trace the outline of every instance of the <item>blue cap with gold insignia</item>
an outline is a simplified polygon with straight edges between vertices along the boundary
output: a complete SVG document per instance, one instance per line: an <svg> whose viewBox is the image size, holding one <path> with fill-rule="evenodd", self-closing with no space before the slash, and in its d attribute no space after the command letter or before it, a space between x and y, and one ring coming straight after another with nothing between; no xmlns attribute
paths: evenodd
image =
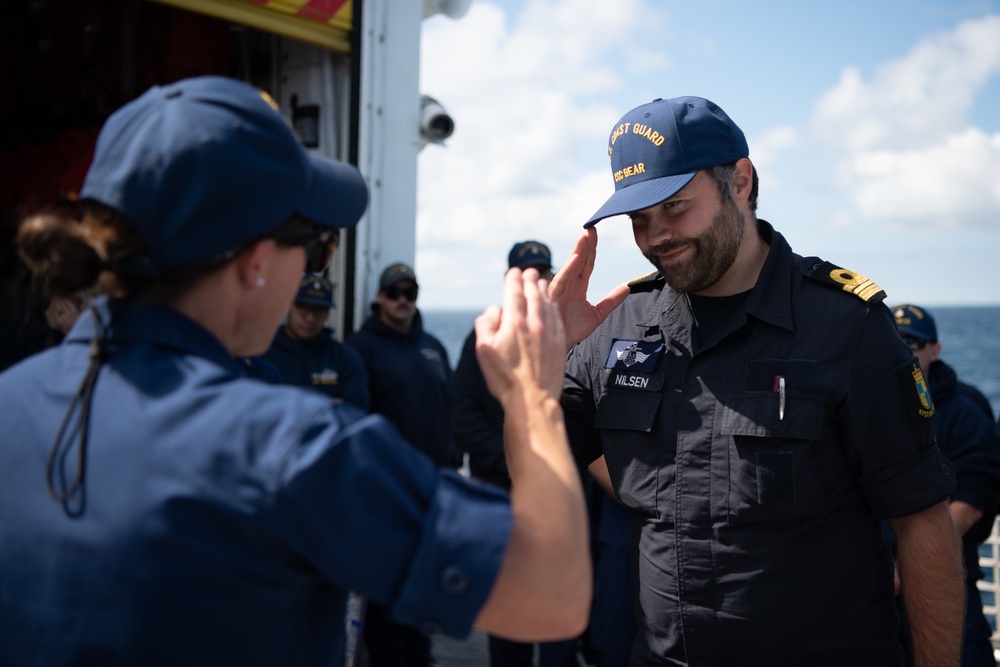
<svg viewBox="0 0 1000 667"><path fill-rule="evenodd" d="M891 309L896 321L897 329L901 336L915 338L922 341L937 342L938 336L934 319L924 308L909 304L897 305Z"/></svg>
<svg viewBox="0 0 1000 667"><path fill-rule="evenodd" d="M386 268L380 276L379 285L379 289L384 291L398 282L405 281L409 281L418 286L415 274L412 268L403 263L395 263Z"/></svg>
<svg viewBox="0 0 1000 667"><path fill-rule="evenodd" d="M296 304L313 306L330 309L333 305L333 288L331 283L325 277L314 274L305 274L300 281L300 286L294 301Z"/></svg>
<svg viewBox="0 0 1000 667"><path fill-rule="evenodd" d="M512 248L508 257L508 267L511 268L525 269L534 267L547 270L551 268L551 253L547 245L536 241L528 241L516 243Z"/></svg>
<svg viewBox="0 0 1000 667"><path fill-rule="evenodd" d="M743 132L720 107L708 100L698 97L681 97L670 99L658 99L638 107L625 114L614 127L609 139L608 150L616 191L583 227L590 227L604 218L641 210L669 199L689 183L698 171L749 157L749 148Z"/></svg>

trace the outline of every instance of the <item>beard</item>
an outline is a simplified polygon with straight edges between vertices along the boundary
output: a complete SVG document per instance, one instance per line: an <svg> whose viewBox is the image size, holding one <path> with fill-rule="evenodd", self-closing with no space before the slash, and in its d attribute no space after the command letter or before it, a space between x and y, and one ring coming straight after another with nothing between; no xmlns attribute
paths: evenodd
<svg viewBox="0 0 1000 667"><path fill-rule="evenodd" d="M708 289L719 281L734 263L746 232L746 218L731 199L726 199L713 218L711 226L699 236L675 240L651 247L643 254L664 277L669 285L677 291L695 293ZM659 259L660 255L688 245L693 246L694 252L684 259L666 264Z"/></svg>

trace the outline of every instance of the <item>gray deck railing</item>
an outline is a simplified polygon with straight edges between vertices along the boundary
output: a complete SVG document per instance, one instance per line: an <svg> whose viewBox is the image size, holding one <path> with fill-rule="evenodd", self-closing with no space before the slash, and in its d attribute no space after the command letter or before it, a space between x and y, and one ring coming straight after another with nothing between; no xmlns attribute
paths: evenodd
<svg viewBox="0 0 1000 667"><path fill-rule="evenodd" d="M1000 533L998 533L998 523L995 522L990 535L980 546L979 553L979 561L985 577L977 583L983 604L984 612L993 629L993 643L995 649L1000 649L1000 635L997 631L998 606L1000 608Z"/></svg>

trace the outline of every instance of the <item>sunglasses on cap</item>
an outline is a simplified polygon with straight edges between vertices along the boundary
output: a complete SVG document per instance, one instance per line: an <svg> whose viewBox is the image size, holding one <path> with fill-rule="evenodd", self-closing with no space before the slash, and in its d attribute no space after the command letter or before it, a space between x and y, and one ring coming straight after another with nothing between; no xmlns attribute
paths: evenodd
<svg viewBox="0 0 1000 667"><path fill-rule="evenodd" d="M299 217L293 217L273 232L270 236L278 245L287 247L304 246L306 257L306 263L305 272L310 273L320 273L326 269L339 243L339 229L321 226Z"/></svg>
<svg viewBox="0 0 1000 667"><path fill-rule="evenodd" d="M411 302L415 302L418 295L418 289L415 287L402 287L392 286L382 290L388 299L394 301L398 300L402 297Z"/></svg>

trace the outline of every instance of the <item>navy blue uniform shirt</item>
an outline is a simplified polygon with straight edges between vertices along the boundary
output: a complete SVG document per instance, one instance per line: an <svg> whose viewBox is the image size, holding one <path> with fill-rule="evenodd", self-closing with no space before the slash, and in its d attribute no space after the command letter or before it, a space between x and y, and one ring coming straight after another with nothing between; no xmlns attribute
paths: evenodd
<svg viewBox="0 0 1000 667"><path fill-rule="evenodd" d="M215 338L198 325L170 309L138 304L121 313L107 331L108 358L100 368L93 395L82 514L72 519L46 488L47 459L59 427L88 367L88 345L94 330L91 314L84 314L61 346L33 356L0 376L0 665L262 665L330 665L343 661L344 607L348 589L389 607L399 619L426 631L464 636L493 585L507 542L511 519L507 494L437 470L430 460L405 443L391 423L297 387L271 385L249 378ZM77 440L57 468L71 479L76 470Z"/></svg>
<svg viewBox="0 0 1000 667"><path fill-rule="evenodd" d="M287 383L310 388L323 393L334 399L338 399L367 411L370 406L368 377L362 360L356 351L333 339L331 330L325 327L317 337L307 341L297 341L288 336L283 325L277 332L271 347L264 356L278 369L283 379Z"/></svg>
<svg viewBox="0 0 1000 667"><path fill-rule="evenodd" d="M978 405L961 392L955 371L942 360L932 362L929 375L930 388L936 410L934 424L937 441L945 454L955 467L957 486L951 497L952 501L961 501L987 512L982 521L989 525L974 525L963 535L963 554L965 563L967 603L964 637L965 643L989 639L992 632L984 616L976 582L984 577L979 565L978 548L983 537L989 534L993 518L991 510L1000 486L1000 442L991 419L987 418Z"/></svg>
<svg viewBox="0 0 1000 667"><path fill-rule="evenodd" d="M879 519L912 514L946 498L956 483L951 467L934 444L926 386L910 350L900 340L888 309L847 292L864 281L817 259L798 257L768 223L758 220L759 231L771 249L754 289L706 341L700 339L687 298L656 277L633 284L632 293L595 333L573 349L569 359L563 400L571 442L581 466L604 454L613 485L630 518L640 625L632 665L685 664L701 666L760 665L894 665L900 660L893 603L893 560L881 536ZM780 407L779 379L785 379L785 408Z"/></svg>
<svg viewBox="0 0 1000 667"><path fill-rule="evenodd" d="M345 339L345 344L357 350L364 362L368 374L372 412L384 415L399 429L405 439L441 466L453 466L456 462L450 421L451 399L450 385L452 373L446 350L437 338L424 331L419 310L415 315L411 330L406 334L381 321L377 304L373 304L371 314L358 331Z"/></svg>

